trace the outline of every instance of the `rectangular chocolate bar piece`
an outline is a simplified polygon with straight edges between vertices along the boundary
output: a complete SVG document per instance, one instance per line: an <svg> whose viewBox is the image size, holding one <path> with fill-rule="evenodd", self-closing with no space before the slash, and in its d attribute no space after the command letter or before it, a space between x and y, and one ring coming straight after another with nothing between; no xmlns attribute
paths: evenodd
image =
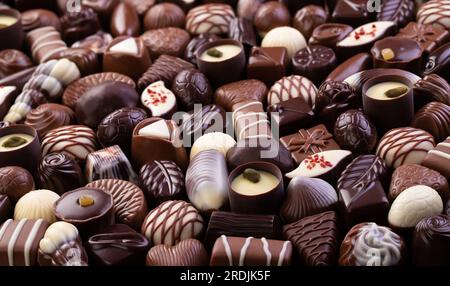
<svg viewBox="0 0 450 286"><path fill-rule="evenodd" d="M232 116L234 125L234 129L237 140L248 139L267 138L271 138L271 131L267 115L264 110L263 104L258 101L245 101L235 104L232 108L233 112Z"/></svg>
<svg viewBox="0 0 450 286"><path fill-rule="evenodd" d="M422 163L422 165L432 169L440 173L445 176L447 180L450 180L450 135L447 139L440 143L432 150L428 151L428 152Z"/></svg>
<svg viewBox="0 0 450 286"><path fill-rule="evenodd" d="M268 87L272 86L275 82L285 76L288 61L287 52L286 48L282 47L253 47L250 54L249 61L247 69L247 78L252 79L256 79L260 80L265 83Z"/></svg>

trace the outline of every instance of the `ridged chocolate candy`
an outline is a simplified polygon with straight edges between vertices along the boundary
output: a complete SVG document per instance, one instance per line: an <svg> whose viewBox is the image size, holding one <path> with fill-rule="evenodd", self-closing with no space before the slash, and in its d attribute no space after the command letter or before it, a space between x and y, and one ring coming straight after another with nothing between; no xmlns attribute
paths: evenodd
<svg viewBox="0 0 450 286"><path fill-rule="evenodd" d="M185 267L190 266L208 266L209 258L207 253L202 243L195 239L186 239L173 246L159 245L155 246L149 250L146 260L146 266L183 266Z"/></svg>
<svg viewBox="0 0 450 286"><path fill-rule="evenodd" d="M20 167L14 166L10 166L6 167L0 168L0 194L6 194L10 198L13 203L16 203L22 196L31 191L34 190L35 186L33 178L31 174L27 170Z"/></svg>
<svg viewBox="0 0 450 286"><path fill-rule="evenodd" d="M28 113L25 120L25 124L35 128L40 138L42 138L50 131L59 127L70 125L75 123L75 114L72 109L66 106L58 104L51 103L47 103L39 106Z"/></svg>
<svg viewBox="0 0 450 286"><path fill-rule="evenodd" d="M450 86L448 82L443 78L436 74L430 74L419 80L414 84L414 95L415 105L421 107L430 102L435 101L450 105Z"/></svg>
<svg viewBox="0 0 450 286"><path fill-rule="evenodd" d="M145 13L144 20L144 26L145 30L149 30L169 27L173 27L184 28L185 20L185 14L183 10L177 5L170 3L160 3L152 7Z"/></svg>
<svg viewBox="0 0 450 286"><path fill-rule="evenodd" d="M413 120L410 126L424 130L430 133L434 138L436 142L440 142L445 140L450 134L450 106L440 102L431 102L426 105L419 110L415 115Z"/></svg>
<svg viewBox="0 0 450 286"><path fill-rule="evenodd" d="M177 102L181 105L180 106L186 110L190 110L194 108L194 104L199 104L206 105L212 103L212 96L213 92L211 87L207 78L204 74L197 70L184 70L177 74L173 82L171 89L177 98Z"/></svg>
<svg viewBox="0 0 450 286"><path fill-rule="evenodd" d="M235 16L234 12L231 6L225 4L215 3L207 4L196 7L190 10L186 16L186 30L192 34L210 33L213 34L227 34L228 32L229 23Z"/></svg>

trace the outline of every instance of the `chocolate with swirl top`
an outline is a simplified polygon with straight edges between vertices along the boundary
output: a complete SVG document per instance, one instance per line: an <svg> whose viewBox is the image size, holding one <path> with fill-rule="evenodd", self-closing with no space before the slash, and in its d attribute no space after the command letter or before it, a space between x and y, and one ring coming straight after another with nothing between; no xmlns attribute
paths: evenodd
<svg viewBox="0 0 450 286"><path fill-rule="evenodd" d="M79 40L96 33L100 28L97 14L91 8L84 7L78 12L69 12L60 18L61 22L62 34L66 43L70 45Z"/></svg>
<svg viewBox="0 0 450 286"><path fill-rule="evenodd" d="M66 192L80 187L84 185L85 179L80 166L71 156L63 153L52 153L45 156L40 163L38 170L40 185L43 188L51 190L59 194L62 194Z"/></svg>
<svg viewBox="0 0 450 286"><path fill-rule="evenodd" d="M35 128L40 138L42 138L50 131L57 128L75 123L75 114L72 109L66 106L58 104L52 103L46 103L30 111L27 115L25 120L25 124Z"/></svg>
<svg viewBox="0 0 450 286"><path fill-rule="evenodd" d="M413 261L415 265L428 266L442 266L450 264L450 215L441 214L421 220L416 226L414 231L412 244L413 250Z"/></svg>
<svg viewBox="0 0 450 286"><path fill-rule="evenodd" d="M33 9L25 11L21 14L21 22L23 29L27 32L40 27L51 26L55 28L56 30L61 31L61 25L59 17L53 12L49 10L43 9Z"/></svg>
<svg viewBox="0 0 450 286"><path fill-rule="evenodd" d="M19 50L7 49L0 52L0 79L31 67L34 65L28 56Z"/></svg>
<svg viewBox="0 0 450 286"><path fill-rule="evenodd" d="M450 105L450 86L448 82L443 78L436 74L430 74L419 80L414 84L414 102L416 109L418 109L428 103L434 101L440 102L447 105Z"/></svg>

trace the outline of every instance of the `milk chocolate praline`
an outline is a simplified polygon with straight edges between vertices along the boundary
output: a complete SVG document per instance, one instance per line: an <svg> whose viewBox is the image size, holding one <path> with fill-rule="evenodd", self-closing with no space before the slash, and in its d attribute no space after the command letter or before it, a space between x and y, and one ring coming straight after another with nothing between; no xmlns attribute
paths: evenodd
<svg viewBox="0 0 450 286"><path fill-rule="evenodd" d="M303 34L306 39L310 38L312 34L314 29L318 26L325 23L327 21L328 15L327 11L323 7L315 5L308 5L297 11L293 18L293 27L299 30Z"/></svg>
<svg viewBox="0 0 450 286"><path fill-rule="evenodd" d="M0 193L8 196L13 204L14 204L23 196L27 193L35 189L35 184L32 176L27 170L20 167L14 166L9 166L0 168Z"/></svg>
<svg viewBox="0 0 450 286"><path fill-rule="evenodd" d="M185 20L185 14L181 8L177 5L170 3L160 3L150 8L146 13L144 19L144 24L145 30L149 30L169 27L173 27L184 28Z"/></svg>
<svg viewBox="0 0 450 286"><path fill-rule="evenodd" d="M268 32L272 29L277 27L284 26L289 26L291 21L291 17L289 11L283 3L273 1L269 1L262 4L258 9L256 13L253 21L254 25L258 32L262 37Z"/></svg>
<svg viewBox="0 0 450 286"><path fill-rule="evenodd" d="M48 132L59 127L67 125L71 125L75 123L75 114L72 109L66 106L58 104L50 103L46 103L48 104L43 104L32 110L28 113L25 120L25 124L35 128L39 136L39 138L43 138Z"/></svg>
<svg viewBox="0 0 450 286"><path fill-rule="evenodd" d="M16 18L17 21L8 26L4 27L0 27L0 37L3 41L0 41L0 50L9 49L16 49L21 50L25 37L25 33L22 26L21 21L21 15L18 10L10 9L0 8L0 15L4 15L10 17Z"/></svg>
<svg viewBox="0 0 450 286"><path fill-rule="evenodd" d="M31 60L27 55L22 52L18 50L10 49L0 51L0 79L31 67L34 65Z"/></svg>

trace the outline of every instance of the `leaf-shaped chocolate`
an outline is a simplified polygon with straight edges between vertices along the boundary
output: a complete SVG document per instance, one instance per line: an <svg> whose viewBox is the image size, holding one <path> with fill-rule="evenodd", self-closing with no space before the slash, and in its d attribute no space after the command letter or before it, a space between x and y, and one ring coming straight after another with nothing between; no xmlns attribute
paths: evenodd
<svg viewBox="0 0 450 286"><path fill-rule="evenodd" d="M337 214L333 211L329 211L304 218L296 222L284 226L283 231L284 238L290 240L298 252L302 263L307 266L330 266L336 264L338 247L338 239Z"/></svg>
<svg viewBox="0 0 450 286"><path fill-rule="evenodd" d="M402 26L406 25L414 16L414 5L415 7L414 1L410 0L391 0L387 1L384 1L381 7L381 11L378 14L378 21L392 21L397 23L397 25Z"/></svg>

